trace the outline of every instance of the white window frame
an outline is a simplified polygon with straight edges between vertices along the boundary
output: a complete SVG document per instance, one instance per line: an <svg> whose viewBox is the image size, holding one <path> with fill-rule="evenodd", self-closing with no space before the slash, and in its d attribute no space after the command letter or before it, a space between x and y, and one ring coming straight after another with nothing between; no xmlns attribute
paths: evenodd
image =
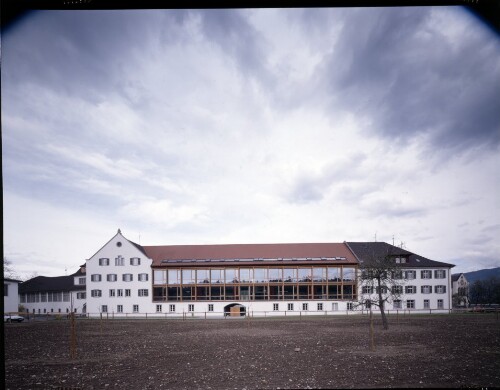
<svg viewBox="0 0 500 390"><path fill-rule="evenodd" d="M134 304L133 307L133 313L139 313L139 306L138 304Z"/></svg>
<svg viewBox="0 0 500 390"><path fill-rule="evenodd" d="M324 307L323 303L317 303L317 311L323 311L323 307Z"/></svg>
<svg viewBox="0 0 500 390"><path fill-rule="evenodd" d="M78 284L81 285L86 285L86 278L84 277L79 277L79 279Z"/></svg>
<svg viewBox="0 0 500 390"><path fill-rule="evenodd" d="M103 313L107 313L108 311L108 306L106 305L102 305L101 308L101 312Z"/></svg>
<svg viewBox="0 0 500 390"><path fill-rule="evenodd" d="M424 294L431 294L432 292L432 286L430 285L425 285L421 286L421 293Z"/></svg>
<svg viewBox="0 0 500 390"><path fill-rule="evenodd" d="M160 304L156 304L156 311L157 313L161 313L162 311L162 305Z"/></svg>
<svg viewBox="0 0 500 390"><path fill-rule="evenodd" d="M109 266L109 258L99 258L99 266Z"/></svg>
<svg viewBox="0 0 500 390"><path fill-rule="evenodd" d="M287 310L289 311L293 311L294 309L294 303L288 303L287 306Z"/></svg>
<svg viewBox="0 0 500 390"><path fill-rule="evenodd" d="M434 270L434 278L437 279L445 279L446 277L446 270L440 269L438 270Z"/></svg>
<svg viewBox="0 0 500 390"><path fill-rule="evenodd" d="M302 311L308 311L308 303L302 303Z"/></svg>
<svg viewBox="0 0 500 390"><path fill-rule="evenodd" d="M148 281L148 274L146 273L139 273L138 276L138 281Z"/></svg>
<svg viewBox="0 0 500 390"><path fill-rule="evenodd" d="M119 297L123 297L123 289L117 289L117 296Z"/></svg>
<svg viewBox="0 0 500 390"><path fill-rule="evenodd" d="M444 300L442 299L438 299L437 302L437 308L440 309L444 309Z"/></svg>
<svg viewBox="0 0 500 390"><path fill-rule="evenodd" d="M99 289L94 289L92 290L91 291L91 297L101 297L102 295L102 291Z"/></svg>
<svg viewBox="0 0 500 390"><path fill-rule="evenodd" d="M277 303L273 303L273 311L279 311L279 304Z"/></svg>
<svg viewBox="0 0 500 390"><path fill-rule="evenodd" d="M194 312L194 304L188 304L188 312Z"/></svg>
<svg viewBox="0 0 500 390"><path fill-rule="evenodd" d="M208 310L209 312L213 312L214 310L214 305L212 304L208 304Z"/></svg>
<svg viewBox="0 0 500 390"><path fill-rule="evenodd" d="M125 266L125 258L120 255L115 258L115 266Z"/></svg>
<svg viewBox="0 0 500 390"><path fill-rule="evenodd" d="M115 289L110 289L109 292L109 297L115 297L116 295Z"/></svg>
<svg viewBox="0 0 500 390"><path fill-rule="evenodd" d="M421 270L421 279L432 279L432 270Z"/></svg>
<svg viewBox="0 0 500 390"><path fill-rule="evenodd" d="M147 289L139 289L138 292L138 296L141 297L145 297L149 296L149 290Z"/></svg>
<svg viewBox="0 0 500 390"><path fill-rule="evenodd" d="M333 302L332 305L332 311L338 311L339 309L338 302Z"/></svg>
<svg viewBox="0 0 500 390"><path fill-rule="evenodd" d="M416 294L417 292L417 286L413 285L409 285L411 286L405 286L405 294Z"/></svg>
<svg viewBox="0 0 500 390"><path fill-rule="evenodd" d="M435 286L434 287L434 292L437 294L445 294L446 292L446 285L437 285Z"/></svg>
<svg viewBox="0 0 500 390"><path fill-rule="evenodd" d="M141 263L141 259L138 257L134 257L130 258L130 265L133 266L139 266Z"/></svg>
<svg viewBox="0 0 500 390"><path fill-rule="evenodd" d="M131 289L125 289L125 297L131 297Z"/></svg>
<svg viewBox="0 0 500 390"><path fill-rule="evenodd" d="M123 313L123 305L117 305L117 313Z"/></svg>
<svg viewBox="0 0 500 390"><path fill-rule="evenodd" d="M362 289L362 294L373 294L374 289L373 286L363 286Z"/></svg>
<svg viewBox="0 0 500 390"><path fill-rule="evenodd" d="M430 309L430 299L424 299L423 303L424 307L424 309Z"/></svg>
<svg viewBox="0 0 500 390"><path fill-rule="evenodd" d="M176 305L174 304L169 304L169 312L175 312L176 310Z"/></svg>
<svg viewBox="0 0 500 390"><path fill-rule="evenodd" d="M406 303L406 308L409 309L415 309L415 300L407 300Z"/></svg>
<svg viewBox="0 0 500 390"><path fill-rule="evenodd" d="M405 279L412 280L416 279L416 270L406 270L405 273Z"/></svg>

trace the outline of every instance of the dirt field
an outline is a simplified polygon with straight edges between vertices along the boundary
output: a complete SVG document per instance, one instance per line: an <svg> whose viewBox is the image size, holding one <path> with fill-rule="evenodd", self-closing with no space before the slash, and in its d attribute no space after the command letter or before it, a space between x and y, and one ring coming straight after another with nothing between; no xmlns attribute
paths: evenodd
<svg viewBox="0 0 500 390"><path fill-rule="evenodd" d="M383 332L378 318L375 323L376 352L369 352L369 318L360 316L289 319L257 319L231 318L216 320L113 320L105 321L81 319L76 322L77 338L77 358L70 360L70 322L65 320L14 324L4 324L6 388L84 388L177 389L336 388L438 387L500 387L500 321L492 314L451 315L417 316L402 318L390 317L390 329Z"/></svg>

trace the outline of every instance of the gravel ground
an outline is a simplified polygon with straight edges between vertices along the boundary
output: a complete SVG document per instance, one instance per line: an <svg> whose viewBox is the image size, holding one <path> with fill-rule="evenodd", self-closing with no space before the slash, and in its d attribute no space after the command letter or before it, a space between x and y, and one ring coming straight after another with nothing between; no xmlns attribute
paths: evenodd
<svg viewBox="0 0 500 390"><path fill-rule="evenodd" d="M105 389L110 388L148 389L246 389L329 388L500 387L500 320L493 314L465 314L401 317L390 316L390 330L382 330L379 317L375 321L375 351L369 351L369 325L367 316L344 316L258 319L234 318L215 320L192 319L188 320L110 320L106 321L82 319L76 321L77 348L75 359L70 358L71 326L68 320L4 324L5 354L5 385L6 389L59 388Z"/></svg>

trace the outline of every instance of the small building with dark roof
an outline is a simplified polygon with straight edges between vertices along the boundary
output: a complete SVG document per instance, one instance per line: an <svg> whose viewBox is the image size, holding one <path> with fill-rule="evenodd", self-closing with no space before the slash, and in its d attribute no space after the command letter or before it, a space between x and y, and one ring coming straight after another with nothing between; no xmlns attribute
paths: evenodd
<svg viewBox="0 0 500 390"><path fill-rule="evenodd" d="M44 276L37 276L20 284L19 289L19 302L23 306L25 311L34 314L66 314L72 311L78 313L85 313L86 307L86 285L85 266L82 266L78 271L73 274L65 276L48 277Z"/></svg>

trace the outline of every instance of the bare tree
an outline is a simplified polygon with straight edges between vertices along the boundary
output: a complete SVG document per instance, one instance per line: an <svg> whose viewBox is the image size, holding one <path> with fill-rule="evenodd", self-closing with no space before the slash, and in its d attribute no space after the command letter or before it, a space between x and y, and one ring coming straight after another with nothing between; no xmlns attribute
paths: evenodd
<svg viewBox="0 0 500 390"><path fill-rule="evenodd" d="M11 261L5 256L3 258L3 272L4 278L19 279L19 277L15 271Z"/></svg>
<svg viewBox="0 0 500 390"><path fill-rule="evenodd" d="M385 309L387 303L392 303L400 298L403 293L403 287L406 280L406 276L402 268L402 263L406 262L402 260L402 255L396 255L387 250L387 253L381 254L373 253L370 257L360 261L359 283L362 289L359 300L358 305L362 305L371 311L372 306L378 307L380 311L384 330L388 330L388 322Z"/></svg>

